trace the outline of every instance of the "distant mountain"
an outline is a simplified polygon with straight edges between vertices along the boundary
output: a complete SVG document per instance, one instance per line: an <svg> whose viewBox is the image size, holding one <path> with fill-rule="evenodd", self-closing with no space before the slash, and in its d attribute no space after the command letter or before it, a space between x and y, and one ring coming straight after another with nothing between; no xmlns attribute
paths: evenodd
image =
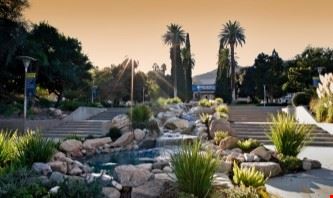
<svg viewBox="0 0 333 198"><path fill-rule="evenodd" d="M193 84L215 84L216 77L217 73L217 69L216 69L214 70L213 70L209 72L202 74L197 75L192 77Z"/></svg>

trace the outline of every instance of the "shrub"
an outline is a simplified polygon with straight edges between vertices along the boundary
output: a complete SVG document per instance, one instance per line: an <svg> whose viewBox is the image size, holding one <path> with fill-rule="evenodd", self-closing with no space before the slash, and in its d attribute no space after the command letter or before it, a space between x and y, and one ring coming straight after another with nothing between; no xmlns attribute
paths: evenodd
<svg viewBox="0 0 333 198"><path fill-rule="evenodd" d="M231 198L262 198L259 194L257 189L253 187L247 187L243 185L239 186L235 186L234 188L227 189L224 189L223 191L215 196L214 197L218 198L222 197Z"/></svg>
<svg viewBox="0 0 333 198"><path fill-rule="evenodd" d="M294 156L288 156L280 155L278 156L279 162L281 166L285 172L292 172L300 170L302 166L302 160L301 160Z"/></svg>
<svg viewBox="0 0 333 198"><path fill-rule="evenodd" d="M230 117L228 115L229 111L227 105L223 104L218 106L215 108L215 110L216 112L220 118L226 118Z"/></svg>
<svg viewBox="0 0 333 198"><path fill-rule="evenodd" d="M109 129L109 133L106 135L112 139L112 141L113 141L117 140L120 136L121 138L122 132L119 128L115 127L113 127Z"/></svg>
<svg viewBox="0 0 333 198"><path fill-rule="evenodd" d="M11 172L0 177L0 197L22 198L21 197L27 198L40 197L44 197L48 195L48 191L47 188L42 185L41 186L41 182L38 178L33 171L25 169L20 169L14 172Z"/></svg>
<svg viewBox="0 0 333 198"><path fill-rule="evenodd" d="M135 128L141 128L141 129L145 128L148 121L152 115L152 113L149 107L144 105L137 105L139 106L135 106L132 110L129 111L129 116L131 119L132 123L132 127Z"/></svg>
<svg viewBox="0 0 333 198"><path fill-rule="evenodd" d="M218 165L218 160L214 158L212 152L206 152L204 153L200 152L201 142L197 141L191 144L183 144L181 150L177 153L171 156L171 164L175 174L177 178L177 182L179 187L181 191L187 193L192 194L197 197L208 197L212 187L213 177Z"/></svg>
<svg viewBox="0 0 333 198"><path fill-rule="evenodd" d="M67 111L73 111L75 110L82 105L82 103L78 101L74 100L66 100L61 102L59 108L60 106L60 109Z"/></svg>
<svg viewBox="0 0 333 198"><path fill-rule="evenodd" d="M21 164L25 166L30 166L35 162L47 162L49 161L56 150L56 143L49 139L45 138L44 138L39 134L32 131L30 131L24 135L19 138L17 146L18 155L18 159L17 159L20 163Z"/></svg>
<svg viewBox="0 0 333 198"><path fill-rule="evenodd" d="M275 147L277 152L282 154L286 156L297 156L301 150L310 140L312 130L312 126L308 125L298 124L294 117L284 114L279 114L272 117L272 123L270 127L270 132L266 134L273 143Z"/></svg>
<svg viewBox="0 0 333 198"><path fill-rule="evenodd" d="M66 140L74 139L75 140L82 141L83 139L83 138L79 136L75 133L74 133L70 135L69 135L64 138L64 142Z"/></svg>
<svg viewBox="0 0 333 198"><path fill-rule="evenodd" d="M250 138L249 139L243 140L239 140L237 143L238 147L244 152L249 152L258 147L259 145L260 147L260 142L254 139Z"/></svg>
<svg viewBox="0 0 333 198"><path fill-rule="evenodd" d="M8 131L2 131L4 130L0 131L0 167L4 168L2 167L10 166L12 162L16 159L17 153L16 145L17 137L16 132Z"/></svg>
<svg viewBox="0 0 333 198"><path fill-rule="evenodd" d="M326 122L333 123L333 96L331 97L324 97L317 99L312 100L310 104L310 109L315 113L316 119L317 121L322 122Z"/></svg>
<svg viewBox="0 0 333 198"><path fill-rule="evenodd" d="M234 184L241 186L240 185L255 187L257 187L264 186L266 181L266 180L263 173L259 171L257 171L254 167L250 168L239 168L239 167L236 162L234 162L233 169L233 180Z"/></svg>
<svg viewBox="0 0 333 198"><path fill-rule="evenodd" d="M300 92L296 93L292 99L292 103L294 107L302 105L305 106L309 105L311 99L311 95L308 94L304 92Z"/></svg>
<svg viewBox="0 0 333 198"><path fill-rule="evenodd" d="M214 103L214 102L207 99L201 99L198 103L200 106L205 107L211 107Z"/></svg>
<svg viewBox="0 0 333 198"><path fill-rule="evenodd" d="M214 101L215 103L215 104L219 105L224 103L223 99L218 97L217 98L216 97Z"/></svg>
<svg viewBox="0 0 333 198"><path fill-rule="evenodd" d="M177 97L171 98L163 98L161 97L157 99L157 103L161 106L165 106L171 104L177 104L182 103L182 100L181 99Z"/></svg>
<svg viewBox="0 0 333 198"><path fill-rule="evenodd" d="M225 138L229 136L229 133L224 131L216 131L214 135L214 141L216 145L219 145L221 141Z"/></svg>
<svg viewBox="0 0 333 198"><path fill-rule="evenodd" d="M212 120L212 116L206 113L202 113L201 115L200 113L200 120L204 125L205 123L206 129L207 127L208 138L210 139L213 137L210 137L209 127Z"/></svg>
<svg viewBox="0 0 333 198"><path fill-rule="evenodd" d="M60 186L58 193L51 196L53 198L90 198L92 197L97 198L101 198L103 197L102 192L102 188L100 184L96 181L88 184L87 182L80 180L72 179L68 179L61 183Z"/></svg>

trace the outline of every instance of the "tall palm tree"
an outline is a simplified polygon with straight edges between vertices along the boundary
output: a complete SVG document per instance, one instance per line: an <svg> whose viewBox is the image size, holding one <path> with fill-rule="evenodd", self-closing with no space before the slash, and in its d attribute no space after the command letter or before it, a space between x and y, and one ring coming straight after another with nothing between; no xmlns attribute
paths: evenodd
<svg viewBox="0 0 333 198"><path fill-rule="evenodd" d="M219 35L220 41L223 47L229 45L230 49L231 57L231 89L234 93L235 95L232 97L236 98L235 88L235 65L236 67L234 53L235 48L239 45L241 46L245 43L245 39L244 28L241 27L239 22L235 21L233 22L229 20L226 24L224 24L222 29Z"/></svg>
<svg viewBox="0 0 333 198"><path fill-rule="evenodd" d="M172 69L174 89L174 97L177 97L177 72L180 68L178 67L181 67L181 61L177 61L177 57L180 57L180 47L185 41L185 33L181 26L176 24L171 23L171 24L167 26L167 32L163 35L162 40L163 38L164 43L171 46L170 53L171 60L172 64Z"/></svg>

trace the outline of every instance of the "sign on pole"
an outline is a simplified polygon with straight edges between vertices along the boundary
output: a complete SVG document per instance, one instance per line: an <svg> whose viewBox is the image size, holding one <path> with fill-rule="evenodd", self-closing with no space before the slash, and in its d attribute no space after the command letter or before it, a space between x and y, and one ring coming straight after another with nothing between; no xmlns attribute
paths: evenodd
<svg viewBox="0 0 333 198"><path fill-rule="evenodd" d="M36 73L27 73L26 78L26 90L27 96L28 98L32 98L35 94L36 84Z"/></svg>

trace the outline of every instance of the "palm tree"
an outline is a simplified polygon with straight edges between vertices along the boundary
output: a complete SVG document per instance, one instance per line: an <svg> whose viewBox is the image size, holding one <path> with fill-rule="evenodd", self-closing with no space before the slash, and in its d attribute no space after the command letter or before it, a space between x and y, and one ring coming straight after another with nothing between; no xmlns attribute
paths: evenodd
<svg viewBox="0 0 333 198"><path fill-rule="evenodd" d="M164 76L165 74L165 70L166 72L167 67L165 63L164 62L161 66L161 71Z"/></svg>
<svg viewBox="0 0 333 198"><path fill-rule="evenodd" d="M234 49L238 45L242 46L245 43L245 39L244 28L241 27L239 22L237 21L233 22L229 20L226 24L224 24L220 34L219 35L220 41L223 47L229 45L230 49L231 57L231 89L235 94L233 97L237 98L236 97L235 89L235 65L236 67L234 55L235 54Z"/></svg>
<svg viewBox="0 0 333 198"><path fill-rule="evenodd" d="M167 32L163 35L162 40L163 38L164 43L171 46L170 53L171 60L172 64L172 69L174 89L174 97L177 97L177 72L179 69L181 62L182 61L177 61L177 54L179 58L180 56L180 47L185 41L185 33L181 26L176 24L171 24L167 26Z"/></svg>

